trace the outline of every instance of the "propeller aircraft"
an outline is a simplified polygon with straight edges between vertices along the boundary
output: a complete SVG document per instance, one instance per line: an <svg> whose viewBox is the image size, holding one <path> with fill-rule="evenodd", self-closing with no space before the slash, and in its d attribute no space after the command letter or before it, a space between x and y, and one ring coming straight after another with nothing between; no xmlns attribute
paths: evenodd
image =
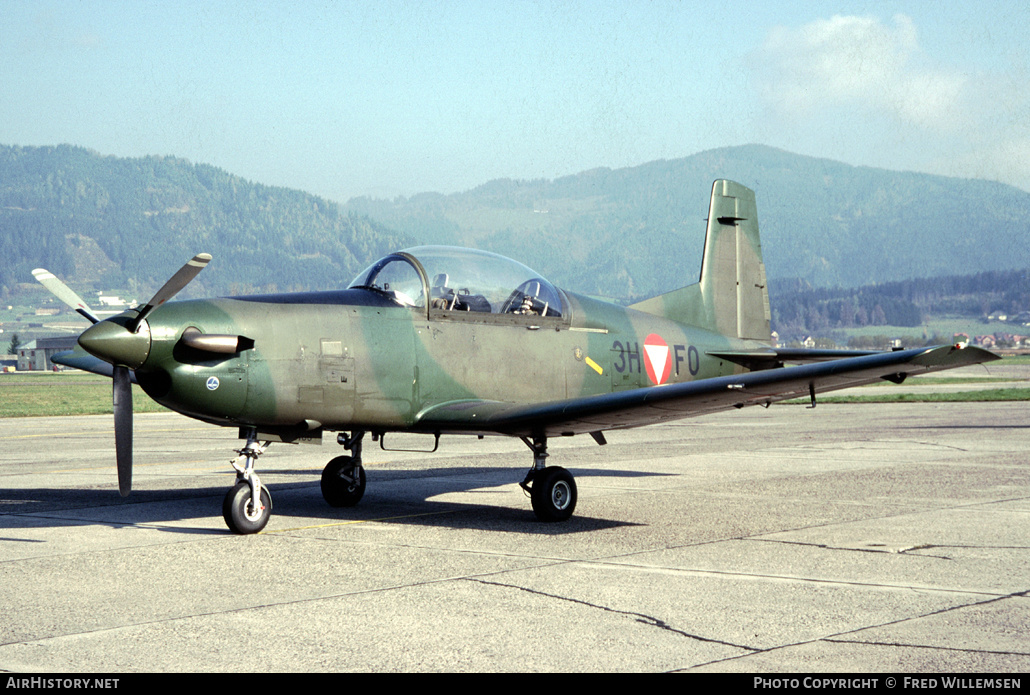
<svg viewBox="0 0 1030 695"><path fill-rule="evenodd" d="M333 508L357 505L367 486L361 451L367 433L384 448L387 435L406 431L433 436L433 452L444 434L504 435L520 438L532 453L532 465L522 484L540 521L568 520L577 506L577 484L567 469L547 464L549 438L587 434L603 446L604 432L805 396L815 405L817 393L995 360L995 354L973 347L943 346L883 352L788 349L771 346L769 301L753 191L732 181L718 180L713 185L699 282L626 307L560 289L524 265L490 252L442 246L421 246L390 254L363 270L346 289L167 302L207 266L212 256L198 253L144 305L101 321L69 287L43 268L33 272L38 281L94 324L78 337L79 349L54 356L54 362L112 377L119 491L129 495L132 469L132 381L162 406L199 420L237 428L245 443L232 463L238 478L223 500L223 516L230 530L242 534L261 532L270 518L272 498L256 472L256 462L271 442L321 442L322 434L334 432L347 454L330 459L321 475L322 496Z"/></svg>

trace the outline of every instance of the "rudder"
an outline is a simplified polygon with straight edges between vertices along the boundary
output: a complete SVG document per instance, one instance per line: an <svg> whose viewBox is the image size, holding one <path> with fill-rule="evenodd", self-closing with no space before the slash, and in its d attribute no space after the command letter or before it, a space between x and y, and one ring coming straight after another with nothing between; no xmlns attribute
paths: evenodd
<svg viewBox="0 0 1030 695"><path fill-rule="evenodd" d="M770 311L765 268L762 256L754 190L728 180L716 180L713 186L709 212L700 282L631 306L636 309L711 330L732 337L768 342L770 338Z"/></svg>

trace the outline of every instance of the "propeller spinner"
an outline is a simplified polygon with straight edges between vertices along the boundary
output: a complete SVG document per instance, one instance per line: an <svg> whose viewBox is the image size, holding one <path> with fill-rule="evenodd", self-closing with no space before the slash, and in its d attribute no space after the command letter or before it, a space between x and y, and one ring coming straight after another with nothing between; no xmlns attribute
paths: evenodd
<svg viewBox="0 0 1030 695"><path fill-rule="evenodd" d="M211 254L202 253L195 256L164 284L149 302L134 315L130 313L97 322L78 338L79 345L90 354L113 365L113 400L117 466L120 495L126 496L131 492L133 416L130 371L139 368L146 360L150 350L150 331L145 319L154 309L167 301L184 288L211 260ZM67 290L71 297L77 299L72 290ZM53 278L56 284L63 286L59 279Z"/></svg>

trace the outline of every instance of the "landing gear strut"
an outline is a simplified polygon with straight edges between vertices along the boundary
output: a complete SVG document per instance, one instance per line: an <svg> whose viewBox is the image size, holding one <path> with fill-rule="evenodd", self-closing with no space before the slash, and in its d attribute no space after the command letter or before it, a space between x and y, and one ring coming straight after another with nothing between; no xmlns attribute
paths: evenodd
<svg viewBox="0 0 1030 695"><path fill-rule="evenodd" d="M366 485L366 476L361 461L362 439L365 433L361 431L355 431L350 437L342 433L338 435L338 442L351 452L350 456L340 456L333 459L325 466L321 478L321 491L326 502L334 508L355 506L362 498Z"/></svg>
<svg viewBox="0 0 1030 695"><path fill-rule="evenodd" d="M223 501L223 516L229 529L237 534L251 534L260 532L265 526L270 518L272 506L270 495L267 488L263 487L254 469L257 458L266 450L270 442L258 443L255 430L250 429L246 444L242 449L236 451L239 456L230 463L237 472L237 482L227 493Z"/></svg>
<svg viewBox="0 0 1030 695"><path fill-rule="evenodd" d="M530 496L534 512L539 520L548 522L568 520L574 512L578 496L575 480L570 472L560 466L545 466L547 455L547 442L545 436L535 436L532 441L525 437L520 438L534 453L534 465L520 485Z"/></svg>

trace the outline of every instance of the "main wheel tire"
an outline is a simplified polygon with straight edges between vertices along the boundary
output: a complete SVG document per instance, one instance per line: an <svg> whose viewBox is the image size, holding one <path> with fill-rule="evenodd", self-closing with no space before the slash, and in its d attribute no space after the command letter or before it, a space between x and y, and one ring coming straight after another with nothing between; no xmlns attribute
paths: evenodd
<svg viewBox="0 0 1030 695"><path fill-rule="evenodd" d="M324 469L321 478L321 489L324 499L330 506L338 508L355 506L361 499L364 493L366 485L366 476L363 467L359 464L355 464L352 456L341 456L331 460Z"/></svg>
<svg viewBox="0 0 1030 695"><path fill-rule="evenodd" d="M563 467L551 466L537 472L533 479L531 497L533 510L539 520L548 522L568 520L575 510L578 495L576 484L572 475Z"/></svg>
<svg viewBox="0 0 1030 695"><path fill-rule="evenodd" d="M238 534L252 534L260 532L266 525L270 519L272 506L269 493L263 486L260 491L260 504L255 508L251 505L252 495L250 485L247 481L240 481L228 491L223 501L223 516L229 529Z"/></svg>

